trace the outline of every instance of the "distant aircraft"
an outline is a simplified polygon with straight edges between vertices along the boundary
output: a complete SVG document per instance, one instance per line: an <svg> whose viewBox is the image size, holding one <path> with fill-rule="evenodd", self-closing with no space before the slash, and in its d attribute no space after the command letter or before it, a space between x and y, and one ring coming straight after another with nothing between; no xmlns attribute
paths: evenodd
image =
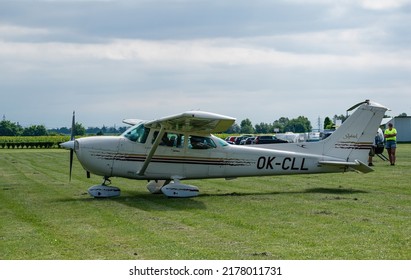
<svg viewBox="0 0 411 280"><path fill-rule="evenodd" d="M377 130L387 108L377 103L367 100L353 106L349 110L357 109L331 136L324 140L317 142L274 144L243 146L231 145L211 134L227 130L235 122L234 118L207 112L191 111L151 121L128 119L122 122L133 126L120 136L99 136L76 139L72 136L70 141L61 144L63 148L70 149L70 179L71 177L74 151L88 176L92 173L104 178L103 184L91 187L88 191L92 197L110 197L120 195L120 189L111 185L110 177L119 177L149 181L147 188L152 193L162 193L170 197L191 197L199 195L199 188L181 183L182 180L191 179L222 178L230 179L240 177L323 173L354 171L366 173L374 170L365 164ZM73 112L72 131L74 131L75 116Z"/></svg>

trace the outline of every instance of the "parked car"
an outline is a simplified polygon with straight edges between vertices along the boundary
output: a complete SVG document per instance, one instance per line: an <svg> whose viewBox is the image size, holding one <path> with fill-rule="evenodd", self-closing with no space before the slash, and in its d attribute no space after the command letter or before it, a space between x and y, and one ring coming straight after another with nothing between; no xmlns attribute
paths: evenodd
<svg viewBox="0 0 411 280"><path fill-rule="evenodd" d="M254 140L253 144L267 144L284 143L289 143L285 140L280 139L273 135L259 135L261 136L256 136L255 140Z"/></svg>
<svg viewBox="0 0 411 280"><path fill-rule="evenodd" d="M225 141L230 144L234 145L235 143L235 141L237 137L235 136L230 136L226 138Z"/></svg>
<svg viewBox="0 0 411 280"><path fill-rule="evenodd" d="M253 142L255 139L255 137L248 137L248 138L241 140L240 145L248 145L253 144Z"/></svg>
<svg viewBox="0 0 411 280"><path fill-rule="evenodd" d="M249 137L251 137L254 135L240 135L242 136L238 136L235 141L236 146L237 145L240 145L242 140L243 140Z"/></svg>

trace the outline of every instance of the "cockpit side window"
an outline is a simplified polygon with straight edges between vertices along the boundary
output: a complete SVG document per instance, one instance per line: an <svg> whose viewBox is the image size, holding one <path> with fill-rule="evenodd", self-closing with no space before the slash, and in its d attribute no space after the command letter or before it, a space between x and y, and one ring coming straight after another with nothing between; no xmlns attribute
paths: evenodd
<svg viewBox="0 0 411 280"><path fill-rule="evenodd" d="M188 147L192 149L208 149L215 148L217 147L215 143L212 139L208 137L194 136L190 136L189 139L189 145Z"/></svg>
<svg viewBox="0 0 411 280"><path fill-rule="evenodd" d="M182 148L184 145L184 135L182 134L178 134L174 133L166 132L163 136L160 143L160 146L165 146L169 147ZM152 144L153 144L159 133L159 131L157 131L153 133Z"/></svg>
<svg viewBox="0 0 411 280"><path fill-rule="evenodd" d="M150 129L145 127L144 124L142 124L128 131L124 134L124 138L125 137L131 141L138 143L145 143L149 134L150 130Z"/></svg>

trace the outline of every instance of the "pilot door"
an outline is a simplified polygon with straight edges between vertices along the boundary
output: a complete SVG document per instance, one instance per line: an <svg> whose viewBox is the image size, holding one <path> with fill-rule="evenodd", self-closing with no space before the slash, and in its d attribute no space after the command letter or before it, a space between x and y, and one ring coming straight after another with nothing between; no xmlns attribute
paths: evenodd
<svg viewBox="0 0 411 280"><path fill-rule="evenodd" d="M168 132L164 132L161 137L161 139L151 159L145 172L145 175L151 178L160 179L169 179L173 177L184 177L184 166L183 162L184 146L184 135L176 133ZM147 148L146 153L149 154L154 145L159 134L159 131L154 131L148 138L147 142L148 144Z"/></svg>
<svg viewBox="0 0 411 280"><path fill-rule="evenodd" d="M187 140L186 159L185 170L187 177L192 178L200 178L221 177L224 173L224 167L223 162L225 157L217 147L217 146L213 139L209 137L197 136L189 135Z"/></svg>

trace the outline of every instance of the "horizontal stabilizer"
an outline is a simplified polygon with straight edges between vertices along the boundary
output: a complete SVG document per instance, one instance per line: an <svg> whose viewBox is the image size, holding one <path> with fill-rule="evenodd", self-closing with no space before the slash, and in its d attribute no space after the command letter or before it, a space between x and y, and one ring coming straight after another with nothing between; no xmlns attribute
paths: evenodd
<svg viewBox="0 0 411 280"><path fill-rule="evenodd" d="M333 161L320 161L319 163L323 165L326 165L340 167L344 167L348 169L352 169L355 171L363 173L368 173L374 171L374 170L362 162L358 160L353 161L355 162L351 162Z"/></svg>

